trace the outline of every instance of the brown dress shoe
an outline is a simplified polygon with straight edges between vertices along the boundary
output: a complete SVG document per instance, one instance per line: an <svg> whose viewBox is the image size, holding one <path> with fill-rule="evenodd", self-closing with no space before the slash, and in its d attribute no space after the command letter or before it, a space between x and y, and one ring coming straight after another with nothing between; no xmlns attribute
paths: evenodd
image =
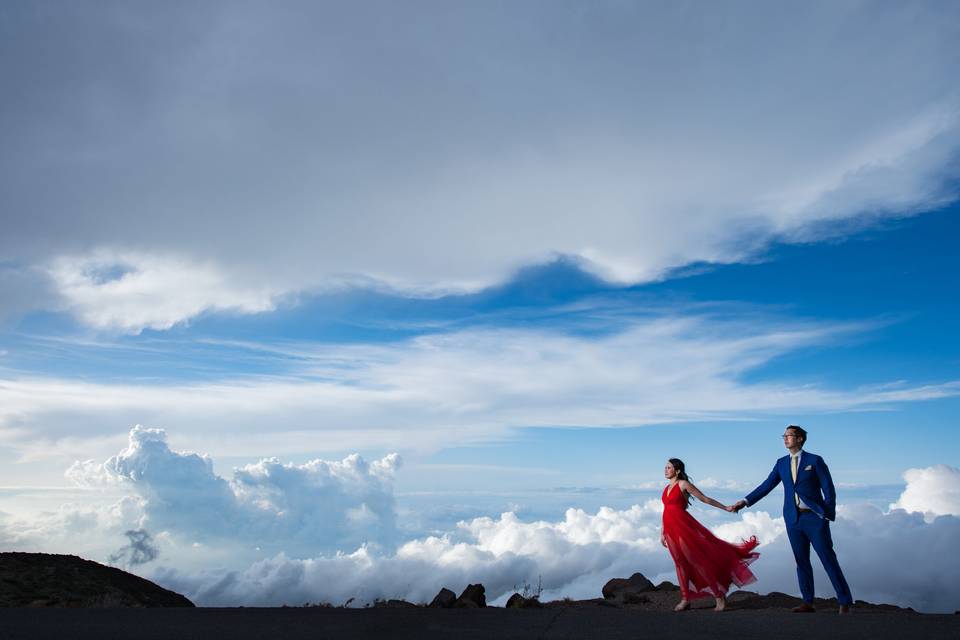
<svg viewBox="0 0 960 640"><path fill-rule="evenodd" d="M851 609L850 605L840 605L839 610L839 614L849 614L851 613Z"/></svg>
<svg viewBox="0 0 960 640"><path fill-rule="evenodd" d="M813 613L816 611L815 607L811 604L805 602L800 605L796 607L794 607L791 611L795 613Z"/></svg>

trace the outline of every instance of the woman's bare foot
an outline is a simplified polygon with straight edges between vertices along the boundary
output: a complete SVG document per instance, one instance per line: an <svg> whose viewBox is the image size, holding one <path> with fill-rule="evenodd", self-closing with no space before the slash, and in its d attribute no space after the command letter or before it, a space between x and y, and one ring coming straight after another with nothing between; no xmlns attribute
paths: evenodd
<svg viewBox="0 0 960 640"><path fill-rule="evenodd" d="M690 608L690 602L686 599L682 599L674 608L675 611L682 611L686 610Z"/></svg>
<svg viewBox="0 0 960 640"><path fill-rule="evenodd" d="M716 597L716 605L714 611L721 612L725 610L726 602L725 597Z"/></svg>

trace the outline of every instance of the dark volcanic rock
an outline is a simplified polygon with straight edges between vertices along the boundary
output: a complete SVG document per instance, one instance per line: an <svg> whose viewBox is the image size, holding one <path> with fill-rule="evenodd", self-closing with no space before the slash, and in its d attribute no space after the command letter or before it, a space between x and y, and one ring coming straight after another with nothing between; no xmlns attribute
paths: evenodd
<svg viewBox="0 0 960 640"><path fill-rule="evenodd" d="M516 608L520 609L537 608L543 608L543 604L536 597L526 598L518 593L514 593L508 600L506 603L506 608Z"/></svg>
<svg viewBox="0 0 960 640"><path fill-rule="evenodd" d="M664 581L655 587L659 591L678 591L680 587L668 581Z"/></svg>
<svg viewBox="0 0 960 640"><path fill-rule="evenodd" d="M442 588L428 606L434 608L448 608L452 607L457 598L455 593L448 589Z"/></svg>
<svg viewBox="0 0 960 640"><path fill-rule="evenodd" d="M453 604L453 608L481 608L486 607L485 592L485 587L481 584L470 584L466 588Z"/></svg>
<svg viewBox="0 0 960 640"><path fill-rule="evenodd" d="M374 603L374 608L415 608L419 605L403 600L391 599L386 601L381 600Z"/></svg>
<svg viewBox="0 0 960 640"><path fill-rule="evenodd" d="M0 607L83 607L92 608L115 607L194 607L193 603L180 594L164 589L145 579L116 568L107 566L75 556L35 553L8 552L0 554Z"/></svg>
<svg viewBox="0 0 960 640"><path fill-rule="evenodd" d="M639 604L649 602L649 598L642 593L658 590L642 573L635 573L629 579L615 578L610 580L603 586L602 593L604 599L620 604Z"/></svg>

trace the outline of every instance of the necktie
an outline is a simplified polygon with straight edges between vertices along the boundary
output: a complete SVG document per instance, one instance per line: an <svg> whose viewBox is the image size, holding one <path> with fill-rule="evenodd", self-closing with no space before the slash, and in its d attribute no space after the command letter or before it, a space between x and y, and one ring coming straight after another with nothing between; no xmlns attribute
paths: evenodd
<svg viewBox="0 0 960 640"><path fill-rule="evenodd" d="M798 464L799 456L791 456L791 469L793 482L795 488L798 473ZM795 489L794 498L795 496L795 502L798 507L800 506L800 501Z"/></svg>

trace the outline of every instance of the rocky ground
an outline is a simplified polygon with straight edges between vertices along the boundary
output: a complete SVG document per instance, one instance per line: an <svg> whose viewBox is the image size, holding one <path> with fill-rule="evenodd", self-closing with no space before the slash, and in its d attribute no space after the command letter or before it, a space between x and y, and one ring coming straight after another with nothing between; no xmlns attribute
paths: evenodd
<svg viewBox="0 0 960 640"><path fill-rule="evenodd" d="M792 614L782 609L733 610L719 614L702 609L681 613L595 606L561 606L527 610L499 608L454 609L406 608L353 609L331 608L205 608L111 609L24 608L0 610L0 636L7 640L43 640L47 639L106 640L116 638L141 640L225 638L243 640L278 638L294 640L389 638L403 640L543 639L658 640L785 640L823 638L834 640L878 640L916 638L927 640L955 640L960 637L960 615L929 615L900 611L882 612L858 611L846 617L822 610L814 614Z"/></svg>
<svg viewBox="0 0 960 640"><path fill-rule="evenodd" d="M685 640L826 638L883 640L910 636L931 640L960 638L960 615L927 615L893 606L858 602L850 615L838 615L835 600L818 600L816 614L796 614L789 612L800 600L780 592L762 595L743 590L730 595L727 612L715 613L712 599L695 601L691 610L679 613L672 610L679 598L677 587L667 582L655 586L640 574L607 582L599 599L545 602L516 593L505 607L487 607L483 585L470 585L459 595L444 588L430 604L419 605L397 600L379 602L369 608L346 608L323 605L274 608L196 608L185 598L126 572L71 556L5 553L0 554L0 605L8 607L0 612L0 636L5 640L41 640L45 638L108 639L208 638L214 634L232 639L369 638L429 639L433 638L560 639L681 638Z"/></svg>

